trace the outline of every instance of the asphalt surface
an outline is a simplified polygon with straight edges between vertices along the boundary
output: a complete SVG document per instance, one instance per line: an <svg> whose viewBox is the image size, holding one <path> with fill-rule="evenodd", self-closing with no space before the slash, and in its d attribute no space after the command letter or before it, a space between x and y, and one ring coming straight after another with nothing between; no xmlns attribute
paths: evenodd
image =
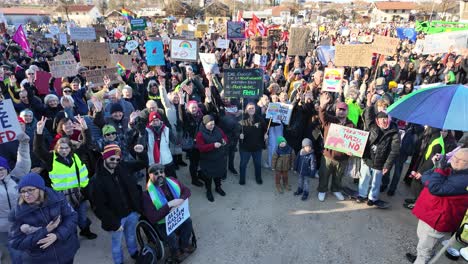
<svg viewBox="0 0 468 264"><path fill-rule="evenodd" d="M362 204L357 204L352 201L337 201L333 194L328 193L325 202L318 201L316 189L319 179L311 179L311 195L307 201L302 201L292 194L296 187L297 175L290 172L290 182L294 190L281 194L275 193L273 171L266 169L262 169L264 184L260 185L256 184L253 172L253 166L251 161L247 174L247 184L243 186L238 185L238 177L228 173L228 178L222 185L228 196L222 197L215 193L215 202L211 203L205 198L205 189L190 185L188 169L184 168L178 171L179 179L191 188L190 211L198 241L198 249L183 263L227 263L277 264L295 263L365 264L408 263L404 256L406 252L415 253L417 241L416 232L417 220L408 209L402 207L403 199L409 197L409 189L401 183L395 197L387 197L385 193L380 198L391 203L391 208L382 210ZM90 212L93 223L91 229L99 234L97 240L87 240L80 238L81 247L75 258L75 264L108 264L112 263L110 234L100 229L100 221ZM344 178L344 185L357 189L349 178ZM125 263L135 263L128 255L124 246L126 256ZM443 256L438 263L454 263ZM467 263L461 260L456 263Z"/></svg>

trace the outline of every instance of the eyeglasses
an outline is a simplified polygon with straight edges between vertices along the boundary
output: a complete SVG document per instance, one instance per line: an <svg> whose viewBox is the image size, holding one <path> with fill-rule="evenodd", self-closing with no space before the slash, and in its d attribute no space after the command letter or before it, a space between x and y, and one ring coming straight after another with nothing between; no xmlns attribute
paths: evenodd
<svg viewBox="0 0 468 264"><path fill-rule="evenodd" d="M151 173L154 173L152 174L159 175L163 175L164 174L164 170L157 170Z"/></svg>
<svg viewBox="0 0 468 264"><path fill-rule="evenodd" d="M64 90L63 93L71 93L73 91L69 90Z"/></svg>
<svg viewBox="0 0 468 264"><path fill-rule="evenodd" d="M105 134L105 136L109 136L116 135L116 132L113 132Z"/></svg>
<svg viewBox="0 0 468 264"><path fill-rule="evenodd" d="M34 73L28 73L28 75L34 75Z"/></svg>
<svg viewBox="0 0 468 264"><path fill-rule="evenodd" d="M109 161L114 162L120 162L121 159L119 158L109 158Z"/></svg>
<svg viewBox="0 0 468 264"><path fill-rule="evenodd" d="M23 195L27 195L25 194L31 195L37 190L39 189L35 188L29 188L31 189L26 189L20 190L20 194Z"/></svg>

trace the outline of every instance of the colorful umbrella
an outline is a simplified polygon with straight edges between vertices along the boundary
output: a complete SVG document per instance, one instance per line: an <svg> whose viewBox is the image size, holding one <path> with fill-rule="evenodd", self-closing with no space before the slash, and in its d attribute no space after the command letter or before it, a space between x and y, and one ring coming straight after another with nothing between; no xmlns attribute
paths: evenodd
<svg viewBox="0 0 468 264"><path fill-rule="evenodd" d="M404 97L390 106L387 110L390 116L412 123L426 125L437 128L453 130L468 131L468 86L459 85L454 85L440 86L422 89L412 93Z"/></svg>

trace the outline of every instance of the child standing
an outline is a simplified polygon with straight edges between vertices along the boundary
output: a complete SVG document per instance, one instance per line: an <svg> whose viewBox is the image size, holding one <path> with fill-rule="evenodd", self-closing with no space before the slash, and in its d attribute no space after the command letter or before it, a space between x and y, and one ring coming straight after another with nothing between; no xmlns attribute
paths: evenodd
<svg viewBox="0 0 468 264"><path fill-rule="evenodd" d="M275 180L276 188L279 193L283 193L283 188L290 192L291 188L288 182L288 171L292 169L295 158L295 154L293 149L289 146L288 146L285 138L280 135L277 139L277 148L273 154L272 161L272 170L276 172L275 176ZM283 185L280 184L282 179Z"/></svg>
<svg viewBox="0 0 468 264"><path fill-rule="evenodd" d="M294 167L295 171L299 174L298 187L297 191L293 193L295 196L303 194L301 200L307 200L309 193L309 178L315 177L316 169L316 162L315 157L312 146L312 142L309 138L305 138L302 142L302 148L295 162L295 166Z"/></svg>

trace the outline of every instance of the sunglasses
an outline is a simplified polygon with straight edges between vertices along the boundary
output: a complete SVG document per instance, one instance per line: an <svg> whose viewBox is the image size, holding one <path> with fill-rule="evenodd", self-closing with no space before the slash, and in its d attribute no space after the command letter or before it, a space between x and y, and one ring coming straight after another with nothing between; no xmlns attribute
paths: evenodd
<svg viewBox="0 0 468 264"><path fill-rule="evenodd" d="M114 162L120 162L121 159L119 158L109 158L109 161Z"/></svg>
<svg viewBox="0 0 468 264"><path fill-rule="evenodd" d="M34 73L28 73L28 75L34 75Z"/></svg>
<svg viewBox="0 0 468 264"><path fill-rule="evenodd" d="M109 136L116 135L116 132L113 132L105 134L105 136Z"/></svg>
<svg viewBox="0 0 468 264"><path fill-rule="evenodd" d="M158 175L163 175L164 174L164 170L155 170L157 171L153 172L153 174Z"/></svg>
<svg viewBox="0 0 468 264"><path fill-rule="evenodd" d="M71 93L73 91L69 90L64 90L63 93Z"/></svg>

